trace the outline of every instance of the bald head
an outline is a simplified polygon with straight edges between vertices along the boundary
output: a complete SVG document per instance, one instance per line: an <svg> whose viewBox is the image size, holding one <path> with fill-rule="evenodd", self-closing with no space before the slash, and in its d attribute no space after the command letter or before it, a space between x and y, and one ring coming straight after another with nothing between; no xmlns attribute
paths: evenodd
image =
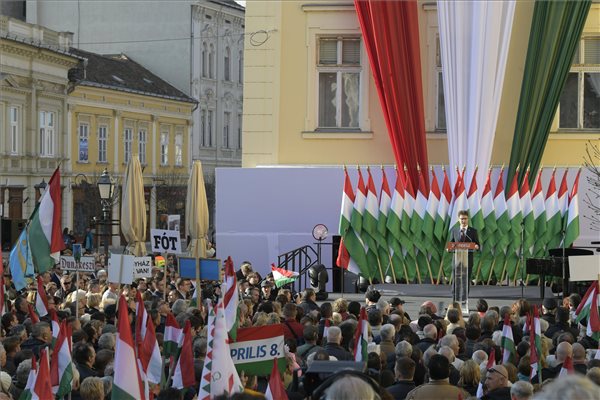
<svg viewBox="0 0 600 400"><path fill-rule="evenodd" d="M573 347L570 343L566 342L562 342L558 344L555 354L558 363L563 363L567 358L568 357L573 357Z"/></svg>
<svg viewBox="0 0 600 400"><path fill-rule="evenodd" d="M575 343L572 345L573 359L575 361L581 361L585 362L586 360L586 351L584 347L579 343Z"/></svg>
<svg viewBox="0 0 600 400"><path fill-rule="evenodd" d="M455 357L454 352L449 346L443 346L439 349L438 353L441 355L442 355L447 358L450 363L454 362L455 361Z"/></svg>
<svg viewBox="0 0 600 400"><path fill-rule="evenodd" d="M437 330L436 326L432 324L429 324L425 326L423 330L424 334L425 337L431 339L437 339Z"/></svg>

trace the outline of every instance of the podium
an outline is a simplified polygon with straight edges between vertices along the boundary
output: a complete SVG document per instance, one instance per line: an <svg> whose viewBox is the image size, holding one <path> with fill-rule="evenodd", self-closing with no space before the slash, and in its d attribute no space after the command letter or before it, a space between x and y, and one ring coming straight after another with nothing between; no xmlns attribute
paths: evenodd
<svg viewBox="0 0 600 400"><path fill-rule="evenodd" d="M477 244L473 242L448 242L446 250L453 253L453 287L452 291L453 295L453 301L460 303L463 312L468 312L468 295L470 282L469 265L469 253L473 252L476 248Z"/></svg>

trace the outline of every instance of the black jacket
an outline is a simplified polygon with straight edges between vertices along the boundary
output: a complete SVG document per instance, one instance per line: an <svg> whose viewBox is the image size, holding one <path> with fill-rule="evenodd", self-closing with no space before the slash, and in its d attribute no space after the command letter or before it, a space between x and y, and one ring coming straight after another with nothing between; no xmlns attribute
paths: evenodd
<svg viewBox="0 0 600 400"><path fill-rule="evenodd" d="M324 346L325 351L331 356L335 356L337 360L342 361L350 361L354 359L353 355L348 351L339 345L329 342Z"/></svg>
<svg viewBox="0 0 600 400"><path fill-rule="evenodd" d="M386 388L386 389L391 396L393 396L394 400L404 400L407 394L416 387L415 383L412 381L398 381L393 385Z"/></svg>
<svg viewBox="0 0 600 400"><path fill-rule="evenodd" d="M489 392L483 396L481 400L511 400L510 389L510 387L501 387Z"/></svg>

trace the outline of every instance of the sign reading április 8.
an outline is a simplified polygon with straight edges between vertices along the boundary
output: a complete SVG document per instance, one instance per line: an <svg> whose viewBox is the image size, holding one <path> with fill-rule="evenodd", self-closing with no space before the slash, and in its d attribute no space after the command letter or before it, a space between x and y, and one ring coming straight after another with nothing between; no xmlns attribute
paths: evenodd
<svg viewBox="0 0 600 400"><path fill-rule="evenodd" d="M181 252L180 232L175 230L171 230L151 229L151 239L152 251L160 253L180 254Z"/></svg>

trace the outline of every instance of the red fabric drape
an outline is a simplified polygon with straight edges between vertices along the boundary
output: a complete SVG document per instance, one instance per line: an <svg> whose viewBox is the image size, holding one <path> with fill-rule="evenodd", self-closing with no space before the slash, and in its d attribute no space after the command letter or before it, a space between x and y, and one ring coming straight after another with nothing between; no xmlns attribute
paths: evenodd
<svg viewBox="0 0 600 400"><path fill-rule="evenodd" d="M418 166L427 171L428 166L424 118L417 6L416 1L355 0L355 6L374 78L397 165L402 169L405 164L408 168L408 176L414 188L419 186ZM429 177L425 175L427 190L429 190Z"/></svg>

